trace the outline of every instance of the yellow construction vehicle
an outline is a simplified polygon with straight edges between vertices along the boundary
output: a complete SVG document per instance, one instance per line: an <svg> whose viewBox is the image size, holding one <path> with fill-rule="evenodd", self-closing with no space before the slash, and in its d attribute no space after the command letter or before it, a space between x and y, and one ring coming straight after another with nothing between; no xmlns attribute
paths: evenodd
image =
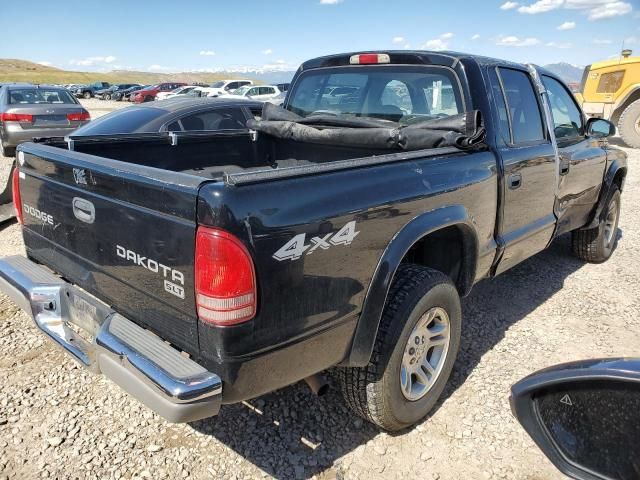
<svg viewBox="0 0 640 480"><path fill-rule="evenodd" d="M581 92L576 95L587 115L609 120L617 125L618 131L624 142L629 146L635 148L640 148L640 56L632 57L632 50L623 50L620 59L598 62L588 66L584 70L581 85Z"/></svg>

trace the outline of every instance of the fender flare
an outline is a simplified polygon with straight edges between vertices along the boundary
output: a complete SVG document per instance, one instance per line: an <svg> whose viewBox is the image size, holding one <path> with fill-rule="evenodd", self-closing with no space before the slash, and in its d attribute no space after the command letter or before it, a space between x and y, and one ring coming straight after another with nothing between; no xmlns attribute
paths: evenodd
<svg viewBox="0 0 640 480"><path fill-rule="evenodd" d="M597 227L601 218L606 203L611 193L612 188L614 188L614 180L618 172L622 171L622 180L619 188L622 190L627 172L627 162L626 155L622 154L617 156L611 163L603 179L603 183L598 201L594 209L589 221L581 230L591 229Z"/></svg>
<svg viewBox="0 0 640 480"><path fill-rule="evenodd" d="M478 251L478 244L476 231L472 221L465 207L461 205L453 205L426 212L414 218L401 229L393 238L382 254L370 283L356 327L350 351L341 365L351 367L366 366L369 362L388 293L395 273L403 258L413 245L427 235L450 226L457 226L463 229L464 263L467 267L461 271L458 289L463 294L467 294L474 282Z"/></svg>

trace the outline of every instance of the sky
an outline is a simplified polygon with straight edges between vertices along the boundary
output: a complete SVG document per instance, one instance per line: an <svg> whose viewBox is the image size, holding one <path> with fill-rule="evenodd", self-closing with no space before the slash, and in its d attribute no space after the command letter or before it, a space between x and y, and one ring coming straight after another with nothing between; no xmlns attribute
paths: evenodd
<svg viewBox="0 0 640 480"><path fill-rule="evenodd" d="M623 43L640 55L640 0L520 0L516 1L406 0L250 0L232 2L215 0L141 1L112 0L96 2L89 0L1 0L3 40L0 44L0 58L17 58L77 71L106 71L117 69L165 72L232 70L251 68L266 68L270 70L294 70L304 60L327 54L361 50L417 49L462 51L518 61L545 64L563 61L580 66L619 55Z"/></svg>

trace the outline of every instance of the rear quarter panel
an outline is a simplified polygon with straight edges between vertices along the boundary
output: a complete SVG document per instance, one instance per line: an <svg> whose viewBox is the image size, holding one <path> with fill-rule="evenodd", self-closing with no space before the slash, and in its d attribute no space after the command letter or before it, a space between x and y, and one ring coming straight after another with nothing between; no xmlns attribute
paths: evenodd
<svg viewBox="0 0 640 480"><path fill-rule="evenodd" d="M463 205L475 230L479 252L493 252L495 248L493 237L497 204L496 158L490 152L460 153L447 156L427 158L309 176L232 187L221 182L204 185L199 192L198 223L226 229L242 239L254 257L258 280L259 296L258 315L254 320L234 327L220 328L201 325L199 329L201 355L217 363L226 358L251 357L350 322L348 332L352 334L374 273L384 251L396 234L416 217L449 205ZM274 254L295 237L304 235L305 250L299 258L275 259ZM330 240L349 222L355 222L355 235L350 244L332 244ZM313 249L314 237L322 238L328 245ZM347 353L327 345L327 351L338 357ZM483 276L489 270L490 263L478 269L477 276ZM332 358L334 365L343 358ZM344 341L350 343L350 334Z"/></svg>

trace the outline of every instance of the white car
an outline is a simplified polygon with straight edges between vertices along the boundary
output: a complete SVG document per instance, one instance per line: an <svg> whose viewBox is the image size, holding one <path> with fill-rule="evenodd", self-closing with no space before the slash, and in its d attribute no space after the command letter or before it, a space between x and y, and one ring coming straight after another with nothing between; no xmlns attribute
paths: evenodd
<svg viewBox="0 0 640 480"><path fill-rule="evenodd" d="M208 94L207 96L213 97L230 94L234 92L237 89L244 86L253 85L253 82L250 80L222 80L212 84L210 87L206 88Z"/></svg>
<svg viewBox="0 0 640 480"><path fill-rule="evenodd" d="M234 97L243 97L247 99L262 101L268 101L275 98L282 93L278 87L273 85L261 85L259 86L245 86L239 88L230 95Z"/></svg>
<svg viewBox="0 0 640 480"><path fill-rule="evenodd" d="M168 92L160 92L156 95L155 100L161 100L173 97L179 95L185 95L199 87L195 85L189 85L187 86L182 86Z"/></svg>

